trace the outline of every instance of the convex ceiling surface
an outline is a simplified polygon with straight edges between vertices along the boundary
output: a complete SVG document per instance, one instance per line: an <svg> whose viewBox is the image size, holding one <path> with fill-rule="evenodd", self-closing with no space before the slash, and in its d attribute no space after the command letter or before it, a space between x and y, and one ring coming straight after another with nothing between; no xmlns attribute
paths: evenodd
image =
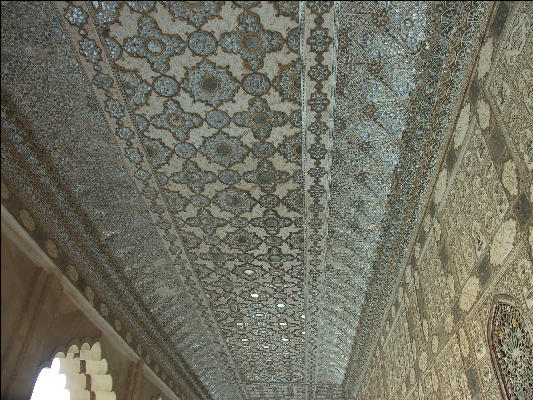
<svg viewBox="0 0 533 400"><path fill-rule="evenodd" d="M376 2L110 2L2 2L2 201L45 248L107 320L180 397L187 399L349 399L358 386L406 253L449 124L453 118L492 5L488 3Z"/></svg>

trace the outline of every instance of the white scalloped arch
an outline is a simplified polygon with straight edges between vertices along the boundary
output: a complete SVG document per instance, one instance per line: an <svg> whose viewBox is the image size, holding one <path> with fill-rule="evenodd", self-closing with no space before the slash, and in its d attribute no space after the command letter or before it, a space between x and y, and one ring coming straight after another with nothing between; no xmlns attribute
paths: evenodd
<svg viewBox="0 0 533 400"><path fill-rule="evenodd" d="M87 343L82 344L79 348L77 345L71 345L66 352L57 352L51 363L59 363L59 374L65 375L65 384L64 388L67 389L70 395L70 400L116 400L116 395L113 391L113 384L111 375L108 372L108 364L106 359L102 357L102 353L100 343L96 342L92 346ZM42 400L40 399L34 399L32 395L32 400ZM42 369L39 378L43 372Z"/></svg>

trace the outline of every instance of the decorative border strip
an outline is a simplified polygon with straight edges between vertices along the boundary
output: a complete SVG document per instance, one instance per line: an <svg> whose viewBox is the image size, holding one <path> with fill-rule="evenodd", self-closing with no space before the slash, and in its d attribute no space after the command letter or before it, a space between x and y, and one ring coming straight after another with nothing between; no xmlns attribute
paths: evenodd
<svg viewBox="0 0 533 400"><path fill-rule="evenodd" d="M301 76L301 100L302 146L302 170L305 174L307 163L307 118L306 91L306 85L305 72ZM299 1L299 13L300 55L302 66L302 71L305 71L307 66L306 57L306 45L305 41L306 23L305 15L306 5L306 1ZM306 291L308 286L308 281L307 264L308 256L305 247L303 253L304 275L304 332L308 331L307 323L308 319L308 304ZM308 353L308 346L309 336L305 336L304 363L304 398L308 399L308 384L307 375L309 366ZM307 200L304 194L303 220L307 222ZM308 242L308 232L307 223L303 223L304 244ZM308 180L304 178L303 187L304 193L307 193L308 187Z"/></svg>
<svg viewBox="0 0 533 400"><path fill-rule="evenodd" d="M329 1L306 2L303 12L304 24L303 36L307 39L301 49L303 62L302 73L302 95L305 119L303 119L304 143L304 169L305 177L304 208L306 224L305 241L305 324L306 348L305 399L314 399L316 390L317 348L319 330L318 322L327 244L327 228L329 185L328 169L330 162L331 136L333 125L333 106L332 102L334 91L333 67L335 54L331 29L334 23L335 16L333 2Z"/></svg>

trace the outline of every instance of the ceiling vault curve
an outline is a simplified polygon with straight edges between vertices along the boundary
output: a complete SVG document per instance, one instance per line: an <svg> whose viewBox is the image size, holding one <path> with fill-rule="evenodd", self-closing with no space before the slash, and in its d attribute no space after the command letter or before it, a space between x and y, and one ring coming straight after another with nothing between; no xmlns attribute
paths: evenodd
<svg viewBox="0 0 533 400"><path fill-rule="evenodd" d="M342 400L355 398L409 254L420 216L435 209L426 199L435 182L435 169L441 162L494 4L489 2L299 2L217 1L183 2L60 1L56 2L2 2L2 204L15 216L32 214L28 232L107 321L179 398L225 400Z"/></svg>

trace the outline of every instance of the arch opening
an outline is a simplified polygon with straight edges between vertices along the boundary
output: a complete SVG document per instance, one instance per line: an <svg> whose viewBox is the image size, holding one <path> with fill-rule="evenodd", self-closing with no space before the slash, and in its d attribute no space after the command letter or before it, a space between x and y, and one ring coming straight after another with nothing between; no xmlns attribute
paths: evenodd
<svg viewBox="0 0 533 400"><path fill-rule="evenodd" d="M55 354L50 366L42 369L37 379L30 400L116 400L116 395L113 391L112 377L108 372L108 364L106 359L102 357L100 343L96 342L92 346L85 342L82 346L71 345L66 352L59 352Z"/></svg>

